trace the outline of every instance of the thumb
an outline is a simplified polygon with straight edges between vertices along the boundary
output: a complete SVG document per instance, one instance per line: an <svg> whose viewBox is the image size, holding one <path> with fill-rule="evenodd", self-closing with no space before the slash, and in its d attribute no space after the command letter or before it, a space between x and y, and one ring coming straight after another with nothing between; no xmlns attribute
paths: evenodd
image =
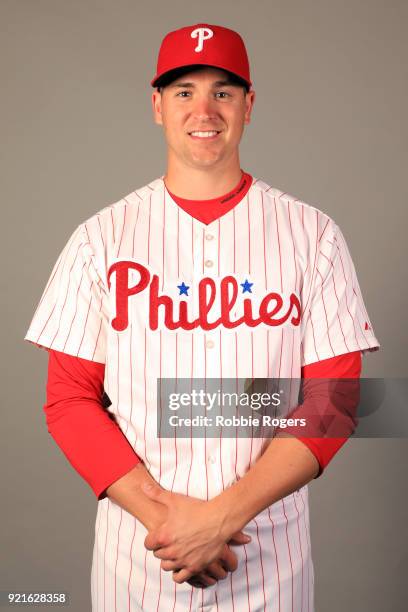
<svg viewBox="0 0 408 612"><path fill-rule="evenodd" d="M239 531L233 534L228 542L228 544L236 545L240 545L249 543L252 539L249 535L246 534L241 531Z"/></svg>

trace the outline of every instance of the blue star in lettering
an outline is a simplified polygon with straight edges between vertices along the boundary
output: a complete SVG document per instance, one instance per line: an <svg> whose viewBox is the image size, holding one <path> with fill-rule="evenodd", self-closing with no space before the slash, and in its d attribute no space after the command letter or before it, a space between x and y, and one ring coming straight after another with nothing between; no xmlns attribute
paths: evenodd
<svg viewBox="0 0 408 612"><path fill-rule="evenodd" d="M243 288L242 294L243 293L247 292L252 293L252 291L251 287L252 287L254 283L250 283L246 278L245 282L240 284Z"/></svg>
<svg viewBox="0 0 408 612"><path fill-rule="evenodd" d="M190 287L185 285L184 281L180 284L182 285L178 285L177 287L180 291L179 296L184 295L188 296L188 291Z"/></svg>

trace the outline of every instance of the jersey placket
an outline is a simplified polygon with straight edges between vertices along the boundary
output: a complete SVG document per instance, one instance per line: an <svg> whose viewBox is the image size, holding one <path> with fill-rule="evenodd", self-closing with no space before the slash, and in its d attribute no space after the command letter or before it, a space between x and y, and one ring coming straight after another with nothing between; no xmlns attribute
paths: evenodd
<svg viewBox="0 0 408 612"><path fill-rule="evenodd" d="M217 231L217 220L201 228L201 269L197 270L197 278L209 277L215 281L217 294L216 299L208 316L208 321L212 322L219 318L221 314L220 308L219 279L218 273L219 267L219 239ZM214 393L219 389L221 372L220 361L220 340L219 327L204 333L202 339L202 347L204 358L204 382L206 391ZM208 494L210 498L217 494L222 487L222 470L220 464L220 437L211 437L204 431L204 448L207 466L208 482ZM213 416L210 410L205 412L209 417Z"/></svg>

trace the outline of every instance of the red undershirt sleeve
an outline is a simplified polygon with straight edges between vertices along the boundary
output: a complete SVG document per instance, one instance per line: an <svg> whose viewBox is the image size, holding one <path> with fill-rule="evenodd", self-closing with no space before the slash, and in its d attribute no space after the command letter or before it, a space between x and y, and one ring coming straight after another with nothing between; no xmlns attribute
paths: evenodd
<svg viewBox="0 0 408 612"><path fill-rule="evenodd" d="M105 365L100 363L73 356L50 349L49 353L46 403L43 408L45 413L48 431L74 468L85 480L99 499L106 496L106 488L129 471L141 461L116 422L104 407L102 401Z"/></svg>
<svg viewBox="0 0 408 612"><path fill-rule="evenodd" d="M296 416L307 415L308 411L314 412L314 396L322 393L321 379L356 379L360 378L362 365L361 352L355 351L331 358L312 363L302 367L302 378L309 379L304 385L304 402L295 412ZM301 436L298 427L291 432L289 428L283 431L291 433L305 444L315 456L319 463L319 471L316 478L320 476L334 456L350 437L309 437ZM352 413L357 404L355 400L356 388L350 388L351 396L350 400L351 410L345 409L342 413L343 424L340 429L344 432L348 430L352 432L355 424ZM332 398L327 397L328 407L333 405ZM320 379L314 383L313 379Z"/></svg>

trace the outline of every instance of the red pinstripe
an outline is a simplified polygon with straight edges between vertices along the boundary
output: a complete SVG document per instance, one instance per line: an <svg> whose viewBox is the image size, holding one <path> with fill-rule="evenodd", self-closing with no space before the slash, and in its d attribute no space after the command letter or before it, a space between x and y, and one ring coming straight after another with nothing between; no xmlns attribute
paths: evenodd
<svg viewBox="0 0 408 612"><path fill-rule="evenodd" d="M296 496L294 492L292 495L297 514L297 521L298 535L300 551L301 559L301 581L302 587L301 594L302 592L301 599L301 612L303 611L303 587L304 583L303 574L303 553L301 540L300 529L299 520L300 522L300 516L296 501Z"/></svg>
<svg viewBox="0 0 408 612"><path fill-rule="evenodd" d="M219 331L219 344L220 366L220 390L222 395L223 390L223 386L222 363L222 339L221 328ZM221 426L220 431L220 445L219 449L220 459L220 465L221 471L222 485L223 491L225 488L222 457L222 434L223 430ZM221 404L221 415L222 413L222 402Z"/></svg>
<svg viewBox="0 0 408 612"><path fill-rule="evenodd" d="M77 258L80 249L82 245L79 245L73 262L70 269L67 290L63 306L60 313L59 321L56 334L55 334L50 346L51 349L54 340L57 334L58 334L59 328L60 323L65 306L68 292L69 288L70 280L71 273ZM39 340L43 334L47 326L49 321L52 316L56 306L56 302L55 302L50 314L45 323L36 341L39 342Z"/></svg>
<svg viewBox="0 0 408 612"><path fill-rule="evenodd" d="M295 243L293 233L291 218L290 211L290 203L288 200L288 214L290 229L293 248L294 270L295 268L295 292L297 288L298 278L298 273L296 256L295 247Z"/></svg>
<svg viewBox="0 0 408 612"><path fill-rule="evenodd" d="M144 453L146 460L149 465L149 470L151 465L151 464L147 456L146 433L147 409L148 411L147 404L147 383L146 376L147 354L147 333L145 328L144 339L144 395L145 404L144 427L144 434L143 436L145 452Z"/></svg>
<svg viewBox="0 0 408 612"><path fill-rule="evenodd" d="M166 211L165 200L163 203L163 221L162 242L162 291L164 290L164 286L165 266L165 215L165 209ZM164 199L165 197L165 191L164 193Z"/></svg>
<svg viewBox="0 0 408 612"><path fill-rule="evenodd" d="M204 268L205 250L205 231L203 227L202 232L202 273L204 276Z"/></svg>
<svg viewBox="0 0 408 612"><path fill-rule="evenodd" d="M316 356L317 356L317 360L321 360L320 359L317 349L315 335L313 322L311 314L311 312L310 310L309 317L312 329L312 333L315 350Z"/></svg>
<svg viewBox="0 0 408 612"><path fill-rule="evenodd" d="M327 335L330 347L334 357L335 353L331 342L330 335L329 326L327 312L324 298L323 283L324 279L319 270L317 270L317 272L321 278L321 291L322 301L324 309L326 321L327 331Z"/></svg>
<svg viewBox="0 0 408 612"><path fill-rule="evenodd" d="M99 556L96 550L96 604L98 610L99 608ZM99 542L100 525L101 521L101 509L99 506L99 514L98 523L96 529L96 542L98 542Z"/></svg>
<svg viewBox="0 0 408 612"><path fill-rule="evenodd" d="M321 233L320 237L318 238L318 242L320 243L323 236L328 225L329 221L329 219L327 219L326 223L322 232Z"/></svg>
<svg viewBox="0 0 408 612"><path fill-rule="evenodd" d="M103 238L103 234L100 221L100 216L98 213L97 218L99 227L100 235L101 240L103 248L103 251L105 251L105 243Z"/></svg>
<svg viewBox="0 0 408 612"><path fill-rule="evenodd" d="M65 257L59 258L56 267L47 283L42 296L36 309L33 318L35 318L36 314L45 298L48 297L48 290L50 287L62 264L62 269L64 269L67 258L70 251L70 247L65 254ZM78 230L79 232L79 227Z"/></svg>
<svg viewBox="0 0 408 612"><path fill-rule="evenodd" d="M205 464L206 484L206 493L207 501L209 498L208 474L207 459L207 443L206 428L204 425L204 456L205 454L204 460ZM206 393L207 366L206 345L206 335L205 333L203 339L204 361L204 393Z"/></svg>
<svg viewBox="0 0 408 612"><path fill-rule="evenodd" d="M192 216L191 221L191 234L192 252L192 257L193 267L194 265L194 220Z"/></svg>
<svg viewBox="0 0 408 612"><path fill-rule="evenodd" d="M276 198L274 198L275 212L277 235L278 240L279 258L280 279L281 292L283 292L283 284L282 271L281 250L280 242L279 227L277 212L276 202Z"/></svg>
<svg viewBox="0 0 408 612"><path fill-rule="evenodd" d="M339 247L338 243L335 237L334 238L339 255L342 267L343 275L347 286L349 284L348 283L344 268L343 259L341 255L341 251ZM347 309L351 318L353 322L354 329L356 338L357 339L357 334L354 322L354 317L352 316L348 306L347 296L347 292L345 293L346 297L346 301ZM364 338L364 333L361 326L360 322L357 317L357 320L360 327L360 331L362 332ZM361 344L357 341L360 348ZM352 284L352 288L354 292L354 288ZM366 312L366 314L368 320L368 316Z"/></svg>
<svg viewBox="0 0 408 612"><path fill-rule="evenodd" d="M134 520L134 525L133 536L131 541L130 552L130 568L128 582L128 612L130 612L130 585L133 567L132 563L133 559L133 548L136 530L137 522L136 517Z"/></svg>
<svg viewBox="0 0 408 612"><path fill-rule="evenodd" d="M193 438L191 432L190 439L190 455L191 459L190 461L188 474L187 481L187 496L189 493L189 485L190 481L191 471L193 460ZM194 336L195 335L191 334L191 374L190 378L191 382L190 387L190 391L192 391L193 385L193 377L194 369L193 365L194 361ZM190 405L190 416L192 416L192 408ZM192 428L191 431L192 433Z"/></svg>
<svg viewBox="0 0 408 612"><path fill-rule="evenodd" d="M321 254L327 259L331 266L333 271L332 276L334 291L338 305L339 309L340 307L340 303L337 292L335 278L334 269L334 265L332 261L323 253ZM351 352L348 346L341 322L340 315L339 317L339 313L337 310L337 317L339 324L343 337L344 343L346 347L347 351Z"/></svg>
<svg viewBox="0 0 408 612"><path fill-rule="evenodd" d="M144 602L144 599L147 581L147 571L146 567L147 549L145 550L144 567L144 584L142 597L142 601L141 605L143 609Z"/></svg>
<svg viewBox="0 0 408 612"><path fill-rule="evenodd" d="M270 510L269 506L267 510L268 512L268 516L271 523L272 533L272 537L274 549L276 565L277 574L278 600L278 612L280 612L281 608L281 601L280 582L280 578L278 558L276 545L275 538L275 527L274 522L271 516Z"/></svg>
<svg viewBox="0 0 408 612"><path fill-rule="evenodd" d="M119 244L117 255L117 257L119 257L123 238L126 220L126 214L127 206L124 206L124 215L123 222Z"/></svg>
<svg viewBox="0 0 408 612"><path fill-rule="evenodd" d="M117 539L116 558L115 564L114 579L114 594L115 602L115 612L117 611L117 591L116 587L117 579L117 566L118 556L119 546L120 532L122 521L122 516L123 512L121 507L120 509L120 521L118 529Z"/></svg>
<svg viewBox="0 0 408 612"><path fill-rule="evenodd" d="M180 256L179 249L179 209L177 209L177 275L179 279L180 273L180 259L179 254Z"/></svg>
<svg viewBox="0 0 408 612"><path fill-rule="evenodd" d="M247 194L247 207L248 227L248 270L249 276L251 273L251 231L250 220L249 201L249 197Z"/></svg>
<svg viewBox="0 0 408 612"><path fill-rule="evenodd" d="M266 610L266 605L265 584L264 572L262 554L262 549L259 536L259 528L255 516L253 520L256 526L256 531L259 548L260 561L262 578L262 585L264 604L264 610Z"/></svg>
<svg viewBox="0 0 408 612"><path fill-rule="evenodd" d="M235 275L236 269L236 240L235 221L235 209L232 209L233 215L233 243L234 247L233 254L234 252L233 261L233 269Z"/></svg>
<svg viewBox="0 0 408 612"><path fill-rule="evenodd" d="M253 333L251 330L251 376L253 380L254 378L254 348L253 344L254 342L253 337ZM252 461L253 441L253 424L251 421L251 433L250 450L249 469L252 465Z"/></svg>
<svg viewBox="0 0 408 612"><path fill-rule="evenodd" d="M117 376L116 385L117 393L117 407L118 413L119 415L120 397L119 376L120 366L120 343L119 334L117 334Z"/></svg>
<svg viewBox="0 0 408 612"><path fill-rule="evenodd" d="M130 326L130 331L129 354L129 361L130 383L130 413L129 418L126 422L126 430L125 435L127 435L129 424L132 423L133 405L133 366L132 368L133 362L132 356L133 336L133 326ZM137 441L137 432L136 437L133 447L135 449Z"/></svg>
<svg viewBox="0 0 408 612"><path fill-rule="evenodd" d="M312 281L310 284L309 294L307 298L306 303L304 307L303 312L307 312L307 310L310 298L311 298L313 286L312 286L314 275L314 273L316 269L317 256L318 248L318 242L317 238L318 234L318 215L317 211L315 211L316 221L316 235L315 252L312 273L311 277Z"/></svg>
<svg viewBox="0 0 408 612"><path fill-rule="evenodd" d="M310 553L311 545L309 529L307 524L306 521L306 517L305 515L306 511L306 507L305 502L303 498L303 493L300 489L299 494L301 498L303 507L303 520L307 539L309 548L309 555ZM309 583L310 559L307 565L307 612L309 612L309 603L310 599L309 588Z"/></svg>
<svg viewBox="0 0 408 612"><path fill-rule="evenodd" d="M294 597L293 592L293 569L291 552L288 533L288 519L286 514L285 503L283 498L282 497L281 502L283 511L286 521L286 527L285 525L287 543L289 556L291 572L291 582L292 604L292 612L293 612L293 601Z"/></svg>
<svg viewBox="0 0 408 612"><path fill-rule="evenodd" d="M85 336L85 332L87 328L87 323L88 319L93 296L92 297L92 293L91 289L95 282L91 281L90 292L91 297L90 298L86 317L85 322L83 327L83 331L80 343L77 351L77 355L79 355L83 340Z"/></svg>
<svg viewBox="0 0 408 612"><path fill-rule="evenodd" d="M161 485L162 463L162 457L161 436L161 432L162 410L162 391L161 387L162 371L162 330L159 330L159 383L160 405L160 420L158 441L159 443L159 482Z"/></svg>
<svg viewBox="0 0 408 612"><path fill-rule="evenodd" d="M135 255L135 241L136 229L138 225L139 214L140 206L140 201L138 204L136 220L135 222L133 236L133 243L132 256L134 259Z"/></svg>
<svg viewBox="0 0 408 612"><path fill-rule="evenodd" d="M151 197L150 195L149 202L149 213L148 232L148 249L147 254L148 264L150 264L150 236L151 218Z"/></svg>
<svg viewBox="0 0 408 612"><path fill-rule="evenodd" d="M107 524L106 531L105 539L104 554L104 599L103 603L104 607L104 612L105 612L106 587L106 550L108 534L109 524L109 512L110 502L108 497L107 500L107 511L106 526Z"/></svg>
<svg viewBox="0 0 408 612"><path fill-rule="evenodd" d="M178 465L178 459L177 436L177 430L178 429L174 428L174 441L175 463L176 463L171 487L171 491L173 491ZM177 392L178 372L178 334L176 331L175 338L175 344L176 342L175 351L175 388L174 392Z"/></svg>
<svg viewBox="0 0 408 612"><path fill-rule="evenodd" d="M243 545L245 557L245 570L246 578L247 594L248 608L249 612L251 612L250 597L249 583L248 568L248 559L247 555L246 546L244 543Z"/></svg>
<svg viewBox="0 0 408 612"><path fill-rule="evenodd" d="M113 245L115 242L115 230L113 216L113 212L112 208L110 208L111 218L112 237Z"/></svg>
<svg viewBox="0 0 408 612"><path fill-rule="evenodd" d="M238 341L237 332L235 332L235 355L236 377L236 392L238 392ZM237 470L237 465L238 443L238 430L236 427L236 432L235 453L235 474L237 481L239 477Z"/></svg>
<svg viewBox="0 0 408 612"><path fill-rule="evenodd" d="M156 612L159 612L159 608L161 596L162 586L162 571L163 571L160 566L159 571L159 591L157 605Z"/></svg>
<svg viewBox="0 0 408 612"><path fill-rule="evenodd" d="M220 219L218 219L218 257L218 276L220 276L220 244L221 240L220 235Z"/></svg>
<svg viewBox="0 0 408 612"><path fill-rule="evenodd" d="M263 227L263 237L264 257L264 266L265 286L265 290L267 287L267 274L266 253L266 242L265 221L265 214L264 207L263 192L261 192L262 211ZM268 332L269 334L269 329Z"/></svg>
<svg viewBox="0 0 408 612"><path fill-rule="evenodd" d="M77 289L75 303L75 310L74 315L71 321L67 337L66 338L62 352L64 352L65 348L71 332L72 330L72 326L76 316L78 307L78 299L79 291L80 291L83 279L83 271L86 265L86 261L84 263L81 270L81 279ZM88 265L88 271L89 269L90 261Z"/></svg>

